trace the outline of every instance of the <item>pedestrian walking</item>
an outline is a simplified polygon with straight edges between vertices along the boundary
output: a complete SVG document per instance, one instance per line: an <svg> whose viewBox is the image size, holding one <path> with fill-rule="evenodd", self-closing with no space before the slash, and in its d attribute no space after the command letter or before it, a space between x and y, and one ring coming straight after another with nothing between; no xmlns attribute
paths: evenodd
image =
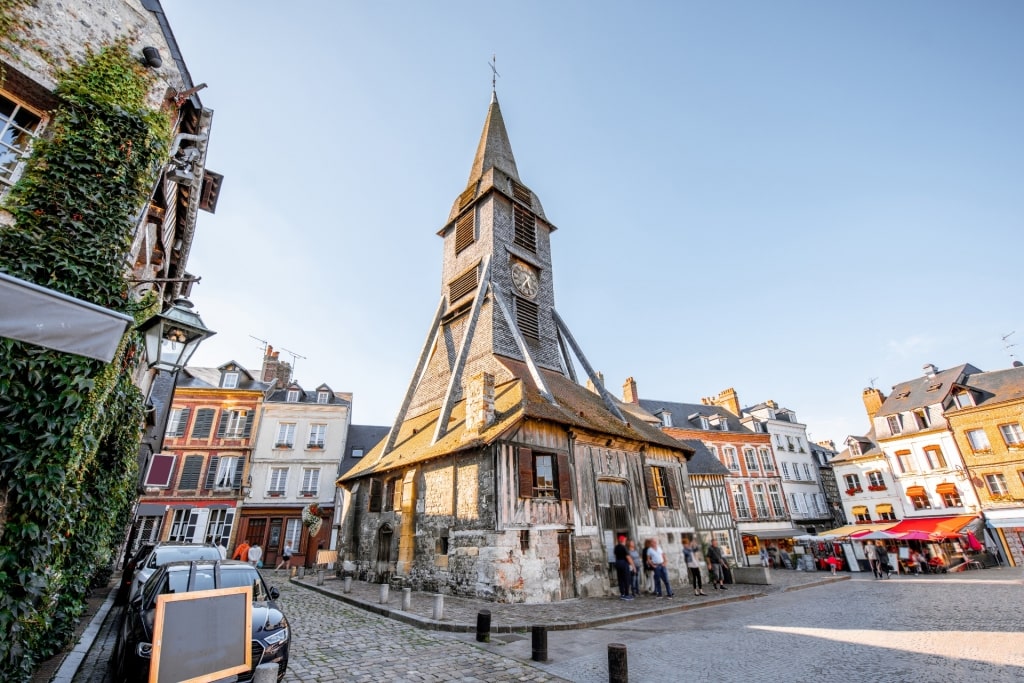
<svg viewBox="0 0 1024 683"><path fill-rule="evenodd" d="M724 554L718 543L717 539L713 538L710 546L708 550L708 559L713 587L716 589L726 590L724 579L726 562Z"/></svg>
<svg viewBox="0 0 1024 683"><path fill-rule="evenodd" d="M863 550L870 567L876 579L882 578L878 565L879 561L877 548L871 540L865 543Z"/></svg>
<svg viewBox="0 0 1024 683"><path fill-rule="evenodd" d="M878 568L878 578L881 578L884 571L885 578L891 578L891 573L892 567L889 563L887 551L884 545L880 544L876 548Z"/></svg>
<svg viewBox="0 0 1024 683"><path fill-rule="evenodd" d="M281 558L275 568L275 571L281 569L283 565L287 571L290 567L290 562L292 554L292 541L286 541Z"/></svg>
<svg viewBox="0 0 1024 683"><path fill-rule="evenodd" d="M702 589L702 580L700 568L700 563L697 557L699 550L699 545L695 538L688 543L684 543L682 550L684 562L689 573L695 596L700 595L707 595Z"/></svg>
<svg viewBox="0 0 1024 683"><path fill-rule="evenodd" d="M626 545L627 537L621 534L618 538L618 542L614 547L613 552L620 595L620 599L625 600L634 600L630 593L630 568L632 560L630 556Z"/></svg>
<svg viewBox="0 0 1024 683"><path fill-rule="evenodd" d="M668 598L674 597L668 578L665 557L657 539L652 539L651 546L648 550L648 554L652 566L654 578L654 593L655 597L662 597L662 589L661 584L664 583L664 587L665 593Z"/></svg>
<svg viewBox="0 0 1024 683"><path fill-rule="evenodd" d="M232 556L232 559L247 562L250 546L247 541L243 540L236 548L236 549Z"/></svg>

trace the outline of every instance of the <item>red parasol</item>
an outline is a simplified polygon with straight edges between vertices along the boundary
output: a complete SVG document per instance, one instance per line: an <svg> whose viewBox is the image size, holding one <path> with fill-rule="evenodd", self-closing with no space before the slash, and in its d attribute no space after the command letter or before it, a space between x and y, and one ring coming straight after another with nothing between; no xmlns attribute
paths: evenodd
<svg viewBox="0 0 1024 683"><path fill-rule="evenodd" d="M967 535L967 544L970 549L975 552L983 550L983 546L974 535L973 531L968 531L966 535Z"/></svg>

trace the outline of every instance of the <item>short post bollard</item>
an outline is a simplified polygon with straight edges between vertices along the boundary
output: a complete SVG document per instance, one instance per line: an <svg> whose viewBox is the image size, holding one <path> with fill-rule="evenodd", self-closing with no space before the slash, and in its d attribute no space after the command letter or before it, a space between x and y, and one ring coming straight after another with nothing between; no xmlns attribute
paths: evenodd
<svg viewBox="0 0 1024 683"><path fill-rule="evenodd" d="M276 683L278 672L278 663L265 663L257 666L252 679L253 683Z"/></svg>
<svg viewBox="0 0 1024 683"><path fill-rule="evenodd" d="M627 648L625 644L617 643L612 643L608 645L608 659L609 683L628 683L628 675Z"/></svg>
<svg viewBox="0 0 1024 683"><path fill-rule="evenodd" d="M412 588L403 588L402 603L402 611L410 611L411 607L411 598Z"/></svg>
<svg viewBox="0 0 1024 683"><path fill-rule="evenodd" d="M433 613L433 620L439 621L443 618L444 604L444 598L443 594L434 594Z"/></svg>
<svg viewBox="0 0 1024 683"><path fill-rule="evenodd" d="M297 570L297 578L301 579L304 578L305 572L305 567L298 567Z"/></svg>
<svg viewBox="0 0 1024 683"><path fill-rule="evenodd" d="M347 594L351 592L352 578L351 576L345 576L343 584L343 592Z"/></svg>
<svg viewBox="0 0 1024 683"><path fill-rule="evenodd" d="M387 583L381 583L380 586L380 595L379 602L382 604L386 604L389 599L389 593L390 585Z"/></svg>
<svg viewBox="0 0 1024 683"><path fill-rule="evenodd" d="M476 632L476 642L490 642L491 612L488 610L483 610L478 613Z"/></svg>
<svg viewBox="0 0 1024 683"><path fill-rule="evenodd" d="M548 648L547 629L543 626L532 626L532 661L544 662L548 661Z"/></svg>
<svg viewBox="0 0 1024 683"><path fill-rule="evenodd" d="M325 578L325 571L321 569L317 571L316 580L316 585L321 586L324 584Z"/></svg>

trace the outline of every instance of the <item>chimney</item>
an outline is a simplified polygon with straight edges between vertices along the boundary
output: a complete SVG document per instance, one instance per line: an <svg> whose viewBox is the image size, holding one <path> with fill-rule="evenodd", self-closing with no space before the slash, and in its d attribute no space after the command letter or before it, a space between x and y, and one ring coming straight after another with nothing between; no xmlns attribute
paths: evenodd
<svg viewBox="0 0 1024 683"><path fill-rule="evenodd" d="M729 388L720 392L716 398L710 399L712 405L724 408L737 417L740 413L740 408L737 391L733 388Z"/></svg>
<svg viewBox="0 0 1024 683"><path fill-rule="evenodd" d="M639 405L639 401L637 385L633 377L628 377L623 386L623 401L627 403Z"/></svg>
<svg viewBox="0 0 1024 683"><path fill-rule="evenodd" d="M481 372L472 377L464 387L466 416L465 417L466 432L469 434L480 433L493 423L495 418L494 404L495 398L495 379L492 374Z"/></svg>
<svg viewBox="0 0 1024 683"><path fill-rule="evenodd" d="M863 390L862 399L867 413L870 419L873 419L880 409L885 399L884 394L879 390L875 388L867 388Z"/></svg>
<svg viewBox="0 0 1024 683"><path fill-rule="evenodd" d="M938 371L936 366L930 363L924 365L923 368L926 377L930 379L934 377Z"/></svg>
<svg viewBox="0 0 1024 683"><path fill-rule="evenodd" d="M587 384L587 389L596 394L600 394L597 388L592 379L588 379ZM604 386L604 378L603 373L599 371L594 371L598 381L602 385L600 386Z"/></svg>
<svg viewBox="0 0 1024 683"><path fill-rule="evenodd" d="M832 451L836 451L835 444L833 440L823 440L815 442L820 446L824 448L828 449Z"/></svg>
<svg viewBox="0 0 1024 683"><path fill-rule="evenodd" d="M277 378L277 387L282 388L291 383L291 365L285 362L279 360L279 352L273 350L272 346L268 344L266 349L261 372L261 381L268 383Z"/></svg>
<svg viewBox="0 0 1024 683"><path fill-rule="evenodd" d="M769 399L765 403L767 407L772 409L776 409L778 408L778 404L773 400Z"/></svg>

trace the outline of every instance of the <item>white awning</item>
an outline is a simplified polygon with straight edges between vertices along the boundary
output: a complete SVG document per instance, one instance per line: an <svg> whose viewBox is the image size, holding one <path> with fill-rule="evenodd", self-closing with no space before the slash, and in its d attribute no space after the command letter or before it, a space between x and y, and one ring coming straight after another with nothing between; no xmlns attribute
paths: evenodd
<svg viewBox="0 0 1024 683"><path fill-rule="evenodd" d="M991 528L1003 528L1020 527L1024 528L1024 508L1018 507L1003 509L985 510L984 514L987 526Z"/></svg>

